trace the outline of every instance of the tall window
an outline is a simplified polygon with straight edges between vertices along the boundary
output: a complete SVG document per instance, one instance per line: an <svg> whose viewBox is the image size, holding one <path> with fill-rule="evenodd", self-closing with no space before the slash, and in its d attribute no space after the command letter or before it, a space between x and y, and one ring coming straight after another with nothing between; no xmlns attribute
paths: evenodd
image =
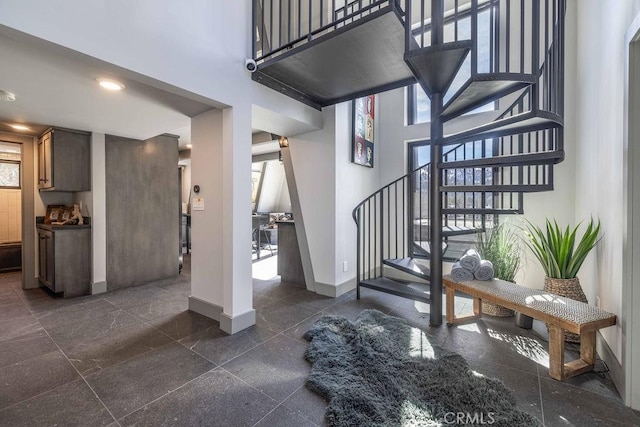
<svg viewBox="0 0 640 427"><path fill-rule="evenodd" d="M430 122L431 118L430 100L418 83L408 87L407 103L408 101L408 125ZM490 57L491 21L490 17L491 9L487 8L478 13L478 73L487 73L491 71ZM451 85L444 97L445 104L465 83L471 77L471 57L468 55ZM466 17L458 20L458 40L467 40L471 38L471 17ZM472 114L487 111L492 111L496 109L495 102L491 102L465 114ZM450 20L444 26L445 36L452 39L456 23ZM431 35L429 27L425 34L425 39Z"/></svg>
<svg viewBox="0 0 640 427"><path fill-rule="evenodd" d="M19 189L21 186L21 145L12 143L0 142L0 188L10 188Z"/></svg>

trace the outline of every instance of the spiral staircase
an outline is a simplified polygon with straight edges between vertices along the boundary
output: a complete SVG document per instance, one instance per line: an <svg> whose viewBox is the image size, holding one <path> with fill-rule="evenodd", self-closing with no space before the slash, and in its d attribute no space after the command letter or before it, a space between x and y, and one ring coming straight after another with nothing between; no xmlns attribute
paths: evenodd
<svg viewBox="0 0 640 427"><path fill-rule="evenodd" d="M523 213L523 193L553 190L553 166L563 160L564 40L565 0L358 0L346 3L339 0L255 0L253 12L255 33L253 55L258 65L253 79L316 108L419 82L431 101L430 161L375 192L352 210L357 227L357 282L359 299L361 286L429 303L431 325L442 323L442 266L451 237L481 230L498 215ZM480 126L448 133L459 117L491 102L497 108L493 118ZM399 279L397 272L422 280Z"/></svg>

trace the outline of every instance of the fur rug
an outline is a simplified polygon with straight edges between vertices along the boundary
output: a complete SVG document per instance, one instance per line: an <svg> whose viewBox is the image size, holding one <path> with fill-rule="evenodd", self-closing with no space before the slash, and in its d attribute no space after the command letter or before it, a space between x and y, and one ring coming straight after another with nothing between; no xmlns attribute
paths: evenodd
<svg viewBox="0 0 640 427"><path fill-rule="evenodd" d="M305 356L313 365L307 386L329 402L326 417L327 423L332 426L411 426L486 425L510 427L519 426L541 426L540 420L515 408L516 402L511 392L498 380L476 375L469 368L463 357L430 344L425 333L406 324L404 320L386 315L376 310L365 310L354 323L340 316L325 316L318 320L304 336L310 343Z"/></svg>

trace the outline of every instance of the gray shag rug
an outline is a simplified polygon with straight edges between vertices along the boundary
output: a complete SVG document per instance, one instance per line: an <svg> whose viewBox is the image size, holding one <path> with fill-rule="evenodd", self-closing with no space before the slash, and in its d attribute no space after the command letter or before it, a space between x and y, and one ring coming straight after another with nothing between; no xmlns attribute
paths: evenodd
<svg viewBox="0 0 640 427"><path fill-rule="evenodd" d="M402 319L386 315L376 310L364 310L354 323L341 316L325 316L318 320L304 336L310 343L305 356L313 365L306 386L329 401L325 420L331 426L444 426L449 425L536 426L542 425L538 419L517 409L515 398L501 381L473 374L462 356L442 349L430 343L425 333L410 326Z"/></svg>

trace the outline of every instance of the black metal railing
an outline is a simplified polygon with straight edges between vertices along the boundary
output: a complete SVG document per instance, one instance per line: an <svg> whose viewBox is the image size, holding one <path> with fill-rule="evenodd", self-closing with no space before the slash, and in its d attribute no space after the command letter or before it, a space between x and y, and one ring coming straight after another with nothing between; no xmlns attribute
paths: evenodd
<svg viewBox="0 0 640 427"><path fill-rule="evenodd" d="M255 31L253 35L253 58L259 63L274 57L281 53L304 44L391 6L395 6L400 13L402 13L401 3L405 0L358 0L345 3L345 0L253 0L253 27Z"/></svg>

